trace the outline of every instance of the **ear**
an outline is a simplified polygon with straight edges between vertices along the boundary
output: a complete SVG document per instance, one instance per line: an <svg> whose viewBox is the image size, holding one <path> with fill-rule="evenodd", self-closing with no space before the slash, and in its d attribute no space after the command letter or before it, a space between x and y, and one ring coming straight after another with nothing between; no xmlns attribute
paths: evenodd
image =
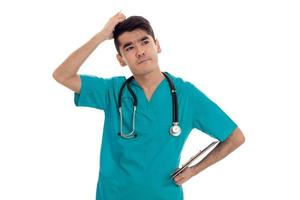
<svg viewBox="0 0 300 200"><path fill-rule="evenodd" d="M156 38L155 42L157 49L157 53L161 53L161 48L158 40Z"/></svg>
<svg viewBox="0 0 300 200"><path fill-rule="evenodd" d="M127 65L123 58L120 54L117 54L116 56L121 66L123 67Z"/></svg>

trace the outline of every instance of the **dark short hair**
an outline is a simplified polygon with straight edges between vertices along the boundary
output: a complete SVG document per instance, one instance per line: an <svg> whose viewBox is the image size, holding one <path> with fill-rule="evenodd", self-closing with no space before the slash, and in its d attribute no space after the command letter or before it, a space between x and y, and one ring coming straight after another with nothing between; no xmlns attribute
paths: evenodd
<svg viewBox="0 0 300 200"><path fill-rule="evenodd" d="M138 29L144 30L148 34L152 36L153 40L155 40L155 36L152 28L148 20L141 16L130 16L123 21L119 23L116 25L114 30L113 33L114 43L117 51L121 56L120 49L120 43L118 39L118 38L122 33L126 32L130 32L135 30Z"/></svg>

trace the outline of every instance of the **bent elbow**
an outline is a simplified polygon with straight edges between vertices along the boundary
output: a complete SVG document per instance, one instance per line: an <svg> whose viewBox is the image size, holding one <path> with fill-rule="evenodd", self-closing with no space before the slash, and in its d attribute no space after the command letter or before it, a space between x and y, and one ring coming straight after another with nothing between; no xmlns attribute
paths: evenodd
<svg viewBox="0 0 300 200"><path fill-rule="evenodd" d="M55 72L55 70L52 74L53 79L57 80L57 77Z"/></svg>
<svg viewBox="0 0 300 200"><path fill-rule="evenodd" d="M239 146L243 144L244 142L245 144L245 137L242 131L241 131L239 127L237 127L234 131L230 137L230 141L232 141L234 146L238 147Z"/></svg>
<svg viewBox="0 0 300 200"><path fill-rule="evenodd" d="M242 131L238 128L238 135L237 140L240 146L241 145L245 143L245 137Z"/></svg>
<svg viewBox="0 0 300 200"><path fill-rule="evenodd" d="M65 79L63 76L59 75L57 71L54 71L52 74L53 79L54 79L59 83L63 83Z"/></svg>

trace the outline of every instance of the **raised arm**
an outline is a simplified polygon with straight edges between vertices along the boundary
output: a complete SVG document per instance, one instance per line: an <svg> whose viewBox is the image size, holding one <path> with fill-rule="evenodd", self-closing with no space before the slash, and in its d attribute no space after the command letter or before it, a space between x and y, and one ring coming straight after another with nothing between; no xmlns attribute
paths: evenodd
<svg viewBox="0 0 300 200"><path fill-rule="evenodd" d="M84 62L97 47L101 43L106 40L113 39L113 31L115 26L126 18L125 15L119 12L111 17L102 30L92 37L91 39L78 49L71 53L63 63L56 68L52 75L55 80L73 91L79 94L81 87L81 81L79 76L77 73L79 69Z"/></svg>

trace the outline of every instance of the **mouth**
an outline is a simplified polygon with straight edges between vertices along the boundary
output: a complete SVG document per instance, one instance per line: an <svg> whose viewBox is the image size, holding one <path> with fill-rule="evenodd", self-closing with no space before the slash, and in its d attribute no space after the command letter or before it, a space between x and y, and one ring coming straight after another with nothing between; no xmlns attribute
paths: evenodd
<svg viewBox="0 0 300 200"><path fill-rule="evenodd" d="M138 64L141 64L142 63L150 60L150 58L146 59L145 59L138 61Z"/></svg>

